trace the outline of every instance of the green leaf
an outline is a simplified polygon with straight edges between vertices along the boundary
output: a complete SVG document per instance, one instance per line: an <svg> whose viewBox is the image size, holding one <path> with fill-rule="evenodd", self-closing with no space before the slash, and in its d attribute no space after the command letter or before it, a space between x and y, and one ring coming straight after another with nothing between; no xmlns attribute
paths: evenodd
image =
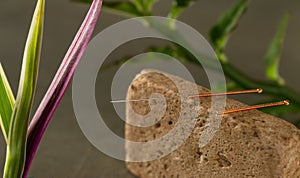
<svg viewBox="0 0 300 178"><path fill-rule="evenodd" d="M143 15L151 15L152 13L152 7L157 0L132 0L131 2L133 3L140 13L141 11Z"/></svg>
<svg viewBox="0 0 300 178"><path fill-rule="evenodd" d="M234 82L227 82L225 87L223 83L218 83L212 86L211 85L211 90L213 90L213 92L222 92L231 91L235 91L242 90L242 89L239 85ZM225 91L223 90L226 89Z"/></svg>
<svg viewBox="0 0 300 178"><path fill-rule="evenodd" d="M193 2L197 0L173 0L172 3L171 11L170 12L168 16L168 17L173 18L178 18L180 15L184 10L185 9L191 5L192 5Z"/></svg>
<svg viewBox="0 0 300 178"><path fill-rule="evenodd" d="M147 51L152 52L156 52L165 54L173 57L174 58L179 58L182 56L179 56L178 52L180 51L175 49L170 45L165 45L167 46L160 47L154 46L152 46L146 51L149 52Z"/></svg>
<svg viewBox="0 0 300 178"><path fill-rule="evenodd" d="M295 122L297 123L294 123L295 126L300 129L300 119L297 119L299 120Z"/></svg>
<svg viewBox="0 0 300 178"><path fill-rule="evenodd" d="M131 17L144 16L142 15L146 15L141 11L142 7L139 3L140 2L130 1L104 1L102 7L105 10L121 14ZM90 4L94 1L92 0L71 0L77 2L81 2Z"/></svg>
<svg viewBox="0 0 300 178"><path fill-rule="evenodd" d="M103 9L106 10L121 14L132 17L145 16L150 16L152 13L152 9L153 5L158 1L156 0L129 0L125 1L104 1L103 4ZM71 1L87 3L91 4L92 2L92 0L73 0Z"/></svg>
<svg viewBox="0 0 300 178"><path fill-rule="evenodd" d="M300 109L298 106L291 102L288 107L270 107L259 109L260 111L279 117L281 117L287 114L294 114L299 113ZM271 100L264 103L270 103L275 101L279 101L274 99L275 100Z"/></svg>
<svg viewBox="0 0 300 178"><path fill-rule="evenodd" d="M18 92L15 104L11 118L11 122L9 131L8 140L5 168L3 178L20 178L23 173L25 158L26 143L28 123L30 113L32 105L37 78L38 72L38 67L40 56L43 29L44 13L44 0L38 0L31 24L24 52L21 74L19 84Z"/></svg>
<svg viewBox="0 0 300 178"><path fill-rule="evenodd" d="M15 99L12 91L10 87L9 83L7 79L3 68L2 67L1 62L0 64L0 126L2 130L5 141L7 142L8 135L9 131L10 120L13 109L15 103Z"/></svg>
<svg viewBox="0 0 300 178"><path fill-rule="evenodd" d="M226 45L231 33L236 27L241 17L246 11L248 4L249 0L240 0L235 6L224 14L217 23L210 31L209 36L210 34L210 39L217 53L217 54L221 61L226 62L226 58L223 54L224 49Z"/></svg>
<svg viewBox="0 0 300 178"><path fill-rule="evenodd" d="M134 3L129 1L127 2L112 2L104 1L103 4L103 9L106 10L118 13L129 16L133 17L142 16L143 16L143 14Z"/></svg>
<svg viewBox="0 0 300 178"><path fill-rule="evenodd" d="M71 1L78 2L79 2L91 4L93 0L73 0Z"/></svg>
<svg viewBox="0 0 300 178"><path fill-rule="evenodd" d="M143 5L144 3L144 9L147 9L148 12L151 12L154 4L159 0L144 0L143 3L144 1Z"/></svg>
<svg viewBox="0 0 300 178"><path fill-rule="evenodd" d="M228 82L226 85L226 90L228 91L232 91L240 90L244 89L235 82Z"/></svg>
<svg viewBox="0 0 300 178"><path fill-rule="evenodd" d="M279 63L281 55L282 49L287 27L289 20L289 14L286 14L282 19L277 29L277 31L272 41L267 53L265 57L265 62L267 66L266 71L266 77L271 80L276 82L281 85L285 83L284 82L283 78L280 77L279 72Z"/></svg>

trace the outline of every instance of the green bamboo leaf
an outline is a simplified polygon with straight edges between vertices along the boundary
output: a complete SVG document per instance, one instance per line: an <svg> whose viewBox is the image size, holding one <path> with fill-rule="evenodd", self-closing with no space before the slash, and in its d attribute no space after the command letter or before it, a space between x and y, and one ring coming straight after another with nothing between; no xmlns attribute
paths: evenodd
<svg viewBox="0 0 300 178"><path fill-rule="evenodd" d="M8 135L9 131L10 120L13 109L15 103L15 99L13 93L11 89L8 81L1 63L0 64L0 126L2 130L5 141L7 142Z"/></svg>
<svg viewBox="0 0 300 178"><path fill-rule="evenodd" d="M147 15L151 15L152 13L152 9L153 5L158 1L156 0L131 0L131 1L135 6L138 10L140 13L141 11L144 16Z"/></svg>
<svg viewBox="0 0 300 178"><path fill-rule="evenodd" d="M78 2L79 2L91 4L93 0L73 0L71 1Z"/></svg>
<svg viewBox="0 0 300 178"><path fill-rule="evenodd" d="M148 10L150 13L152 10L153 5L159 0L144 0L144 8Z"/></svg>
<svg viewBox="0 0 300 178"><path fill-rule="evenodd" d="M296 127L300 129L300 119L298 119L294 124Z"/></svg>
<svg viewBox="0 0 300 178"><path fill-rule="evenodd" d="M190 6L191 6L194 1L197 1L195 0L173 0L172 3L171 11L170 12L168 16L168 17L173 18L178 18L180 15L184 10L185 9Z"/></svg>
<svg viewBox="0 0 300 178"><path fill-rule="evenodd" d="M221 60L226 61L226 56L222 55L225 47L232 31L236 28L241 17L245 12L247 9L248 4L250 0L240 0L237 4L223 15L220 19L215 26L213 26L209 33L211 42L215 49L220 59Z"/></svg>
<svg viewBox="0 0 300 178"><path fill-rule="evenodd" d="M270 107L260 109L260 111L273 115L279 117L281 117L287 114L294 114L299 113L299 107L298 107L293 103L289 103L291 104L287 107L278 107L274 108ZM275 101L279 101L277 100L272 100L270 103Z"/></svg>
<svg viewBox="0 0 300 178"><path fill-rule="evenodd" d="M140 4L133 1L104 1L102 7L105 10L121 14L131 17L143 16L144 15L143 12L140 11L141 7ZM92 0L73 0L71 1L78 2L79 2L91 4L94 1ZM138 6L136 5L138 4Z"/></svg>
<svg viewBox="0 0 300 178"><path fill-rule="evenodd" d="M228 82L226 85L226 90L229 91L234 91L240 90L244 89L235 82Z"/></svg>
<svg viewBox="0 0 300 178"><path fill-rule="evenodd" d="M106 10L122 14L128 16L132 17L143 16L143 12L141 12L139 8L134 3L130 1L126 2L112 2L104 1L102 6L104 10Z"/></svg>
<svg viewBox="0 0 300 178"><path fill-rule="evenodd" d="M289 20L289 14L286 14L282 19L279 25L275 35L272 41L267 53L265 57L265 62L267 66L266 71L266 77L271 80L276 82L281 85L284 84L284 81L279 74L279 63L281 55L282 49L287 27Z"/></svg>
<svg viewBox="0 0 300 178"><path fill-rule="evenodd" d="M239 85L234 82L227 82L225 86L224 85L224 83L218 83L214 84L211 88L213 89L213 92L221 92L231 91L235 91L242 90L242 89ZM226 90L227 91L224 91L224 87Z"/></svg>
<svg viewBox="0 0 300 178"><path fill-rule="evenodd" d="M37 79L38 71L38 67L40 56L43 29L44 13L44 0L38 0L31 24L24 52L23 61L17 97L11 118L10 130L8 137L8 142L6 158L6 161L3 178L18 178L22 177L25 160L25 154L27 133L28 121L32 104Z"/></svg>
<svg viewBox="0 0 300 178"><path fill-rule="evenodd" d="M196 1L194 0L173 0L174 3L175 1L176 6L181 7L188 7L192 1Z"/></svg>

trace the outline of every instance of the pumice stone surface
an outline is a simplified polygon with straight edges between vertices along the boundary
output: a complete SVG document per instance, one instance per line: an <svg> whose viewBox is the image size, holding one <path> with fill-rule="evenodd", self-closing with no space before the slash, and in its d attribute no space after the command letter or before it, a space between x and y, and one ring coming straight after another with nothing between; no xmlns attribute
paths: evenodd
<svg viewBox="0 0 300 178"><path fill-rule="evenodd" d="M158 99L138 101L130 101L126 103L126 118L125 135L126 139L132 141L125 144L127 167L135 176L142 178L165 178L230 177L278 177L295 178L300 177L300 130L290 123L268 114L255 110L234 113L221 116L214 114L218 108L212 110L210 97L185 101L180 97L178 85L184 90L194 87L201 93L210 93L208 89L169 74L149 69L143 71L135 77L128 89L127 100L134 99L156 98L152 93L158 93L158 98L164 97L166 99ZM241 108L247 105L235 100L226 99L226 109ZM203 145L199 144L203 134L211 133L211 138ZM215 130L210 132L208 127L212 127L214 121L220 121ZM136 142L146 144L143 146L136 146ZM180 129L176 129L180 124Z"/></svg>

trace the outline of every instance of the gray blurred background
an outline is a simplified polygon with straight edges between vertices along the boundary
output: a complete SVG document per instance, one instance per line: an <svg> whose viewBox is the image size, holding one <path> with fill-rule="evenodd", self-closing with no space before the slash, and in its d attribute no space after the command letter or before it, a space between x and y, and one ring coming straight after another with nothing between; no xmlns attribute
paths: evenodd
<svg viewBox="0 0 300 178"><path fill-rule="evenodd" d="M227 47L227 53L232 63L253 78L263 80L265 68L263 58L277 26L284 13L289 11L292 15L286 38L282 59L280 63L280 73L285 79L287 84L296 90L300 91L299 73L300 62L299 58L300 42L300 1L296 0L283 1L279 0L253 0L247 13L243 18L238 28L234 33ZM103 154L91 145L83 135L76 121L72 106L71 87L69 87L44 136L31 168L30 176L37 177L134 177L126 170L124 162L118 161ZM85 4L71 2L70 0L51 0L46 3L44 42L40 67L40 72L33 110L35 110L47 89L66 51L82 21L89 6ZM10 1L0 1L0 59L15 93L17 89L23 49L35 3L33 0L21 1L12 0ZM220 15L234 4L236 0L200 0L191 7L187 9L179 19L195 28L207 38L207 33L209 29L216 21ZM119 135L123 135L123 124L116 116L109 102L111 80L116 68L112 68L103 72L98 76L97 89L97 97L98 105L103 102L99 108L106 116L108 125ZM161 42L151 40L140 40L123 46L116 50L107 61L117 59L125 55L135 55L143 51L149 44ZM102 10L94 35L107 27L125 18ZM154 7L155 15L166 16L171 0L163 0ZM5 158L5 145L2 137L0 135L0 170L1 174ZM252 105L253 99L245 97L240 97L241 101ZM197 71L198 67L190 66L191 71ZM201 77L195 79L201 86Z"/></svg>

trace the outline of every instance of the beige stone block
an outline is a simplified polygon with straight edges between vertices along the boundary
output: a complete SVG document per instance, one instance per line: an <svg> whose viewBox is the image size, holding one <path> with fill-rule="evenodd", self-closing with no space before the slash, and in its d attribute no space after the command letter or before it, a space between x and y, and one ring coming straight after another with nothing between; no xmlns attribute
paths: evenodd
<svg viewBox="0 0 300 178"><path fill-rule="evenodd" d="M165 96L166 100L166 112L159 118L155 118L155 111L151 118L158 122L148 127L139 127L126 124L125 135L126 139L137 142L141 142L145 143L160 139L171 131L177 126L179 114L183 107L188 107L181 116L182 119L195 119L195 127L183 126L191 133L181 146L174 151L158 159L144 162L126 162L128 169L134 174L141 178L156 177L166 178L217 177L285 177L292 178L300 177L300 130L293 125L279 118L254 110L224 115L221 119L215 113L216 119L220 119L220 124L210 141L202 147L199 147L199 140L207 128L207 124L213 120L214 115L210 116L209 112L218 112L211 109L211 98L201 98L200 102L192 106L193 102L187 103L181 100L178 93L178 89L174 83L178 83L185 88L195 87L195 84L171 75L157 71L145 70L140 73L133 81L128 90L127 99L134 99L149 98L152 93L159 93ZM127 102L127 122L132 122L137 120L137 114L145 116L151 112L151 108L148 101ZM126 149L127 159L133 160L137 156L143 156L146 160L154 156L148 152L156 148L137 148L130 144L126 144ZM226 109L245 107L246 105L235 100L227 99ZM203 87L197 86L199 93L206 93L211 91ZM197 110L197 115L189 115L190 110ZM174 137L181 139L181 132L176 132ZM172 149L167 142L161 144L166 144L165 148ZM160 152L160 154L164 154L166 150Z"/></svg>

